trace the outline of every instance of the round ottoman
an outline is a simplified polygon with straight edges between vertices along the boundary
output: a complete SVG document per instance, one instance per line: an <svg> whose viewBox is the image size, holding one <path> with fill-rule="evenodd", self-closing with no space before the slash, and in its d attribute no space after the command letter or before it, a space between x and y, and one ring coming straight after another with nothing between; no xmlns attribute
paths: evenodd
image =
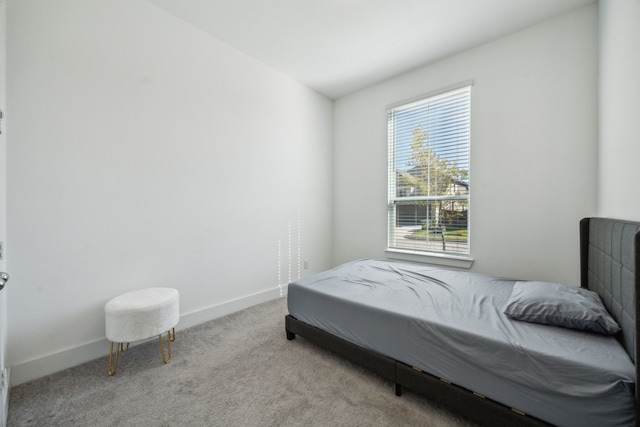
<svg viewBox="0 0 640 427"><path fill-rule="evenodd" d="M107 339L111 341L110 346L108 375L112 376L116 373L119 351L127 351L130 342L142 340L158 336L164 364L171 362L171 342L175 340L175 327L179 320L179 294L177 290L172 288L161 288L157 287L132 291L113 298L105 304L106 330ZM165 332L167 333L168 358L166 357L162 337ZM114 343L116 344L115 357L113 352Z"/></svg>

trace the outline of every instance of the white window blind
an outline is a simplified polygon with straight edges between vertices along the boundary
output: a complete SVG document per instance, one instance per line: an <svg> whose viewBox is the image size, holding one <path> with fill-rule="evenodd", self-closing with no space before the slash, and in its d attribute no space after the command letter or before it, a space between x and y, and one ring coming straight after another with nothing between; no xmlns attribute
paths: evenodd
<svg viewBox="0 0 640 427"><path fill-rule="evenodd" d="M389 147L388 174L388 248L420 252L463 254L469 254L470 143L470 99L471 85L388 109L388 143Z"/></svg>

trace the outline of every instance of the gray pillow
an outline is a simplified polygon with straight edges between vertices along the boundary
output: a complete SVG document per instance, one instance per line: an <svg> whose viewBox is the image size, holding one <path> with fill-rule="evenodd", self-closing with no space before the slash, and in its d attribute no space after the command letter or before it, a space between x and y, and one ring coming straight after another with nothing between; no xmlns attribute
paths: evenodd
<svg viewBox="0 0 640 427"><path fill-rule="evenodd" d="M544 282L516 282L509 300L504 310L505 314L514 319L524 321L558 326L568 328L591 331L606 334L613 335L620 331L620 327L607 311L597 294L584 288Z"/></svg>

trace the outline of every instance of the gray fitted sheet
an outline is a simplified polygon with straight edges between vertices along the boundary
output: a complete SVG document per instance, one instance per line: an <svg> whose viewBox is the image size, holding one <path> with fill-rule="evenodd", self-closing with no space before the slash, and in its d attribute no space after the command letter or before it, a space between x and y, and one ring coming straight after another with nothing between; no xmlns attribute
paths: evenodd
<svg viewBox="0 0 640 427"><path fill-rule="evenodd" d="M635 425L634 395L635 367L624 349L615 338L598 334L512 320L502 313L516 281L466 272L449 270L407 263L372 260L359 260L295 281L288 287L288 311L296 318L355 344L400 361L553 424L564 426L594 426Z"/></svg>

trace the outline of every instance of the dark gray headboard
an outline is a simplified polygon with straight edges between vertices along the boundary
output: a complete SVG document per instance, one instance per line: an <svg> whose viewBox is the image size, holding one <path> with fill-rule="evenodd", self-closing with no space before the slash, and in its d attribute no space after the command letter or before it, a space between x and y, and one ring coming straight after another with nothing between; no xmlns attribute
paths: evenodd
<svg viewBox="0 0 640 427"><path fill-rule="evenodd" d="M640 222L635 222L601 218L585 218L580 222L581 250L581 285L598 293L607 309L622 327L620 340L635 364L639 358L637 345L639 328L636 314L639 310L636 295L640 286Z"/></svg>

